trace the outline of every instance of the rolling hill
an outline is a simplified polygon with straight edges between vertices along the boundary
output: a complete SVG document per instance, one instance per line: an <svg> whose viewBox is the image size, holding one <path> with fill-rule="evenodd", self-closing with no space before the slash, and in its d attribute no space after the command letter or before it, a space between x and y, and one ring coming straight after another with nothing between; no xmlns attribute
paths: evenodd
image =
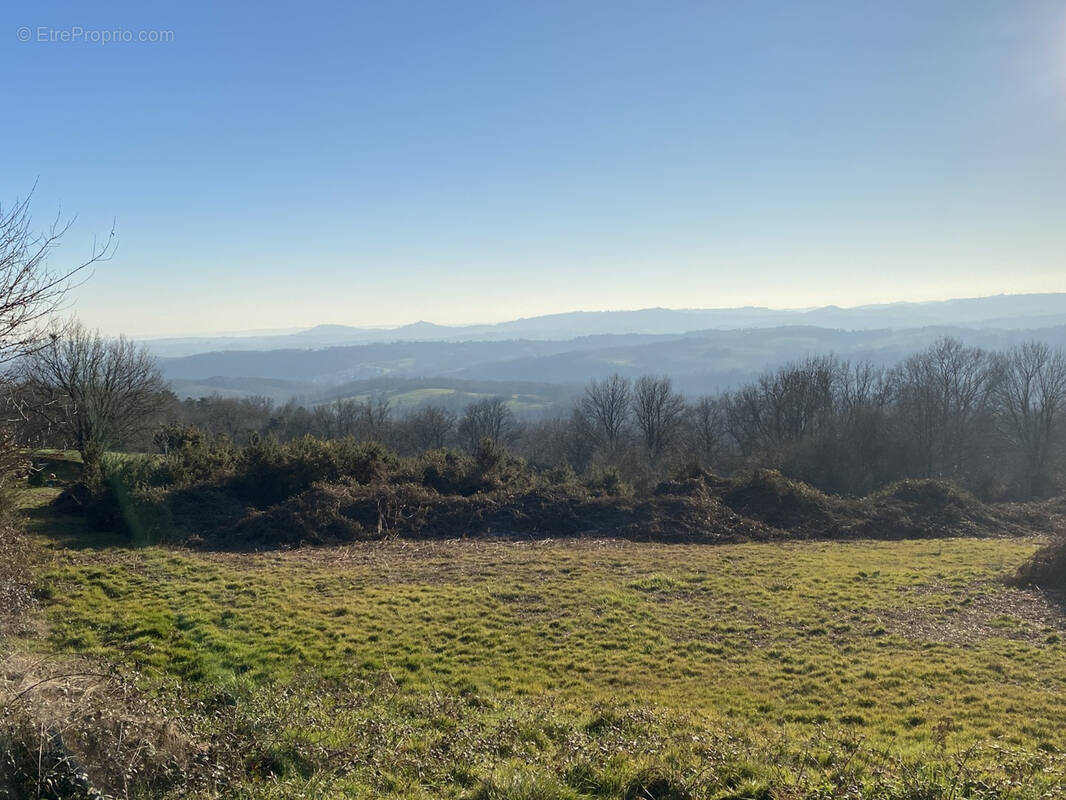
<svg viewBox="0 0 1066 800"><path fill-rule="evenodd" d="M723 330L804 326L853 330L901 329L940 326L1011 329L1066 325L1066 293L1043 294L1005 295L922 303L896 303L845 308L830 306L812 309L782 310L756 307L676 310L655 308L627 311L570 312L519 319L491 325L445 326L423 321L394 328L365 328L342 325L319 325L306 330L286 333L155 339L147 342L158 356L177 357L215 351L245 350L316 349L369 343L495 341L514 339L563 341L592 336L632 334L666 335L713 329Z"/></svg>
<svg viewBox="0 0 1066 800"><path fill-rule="evenodd" d="M769 368L816 354L834 353L842 358L886 364L896 362L945 335L988 348L1003 348L1028 339L1040 339L1056 346L1066 346L1066 326L1028 329L969 328L945 326L854 331L806 326L702 331L685 334L596 336L562 341L525 340L452 342L397 342L325 348L258 351L224 351L160 360L166 376L184 397L206 394L262 394L281 400L297 397L310 404L344 396L417 392L430 389L457 389L457 382L476 382L475 394L530 395L544 399L529 404L543 410L570 398L589 380L617 372L624 375L662 374L670 376L682 392L694 395L732 389ZM570 387L554 395L544 387ZM436 395L423 392L422 397L430 399Z"/></svg>

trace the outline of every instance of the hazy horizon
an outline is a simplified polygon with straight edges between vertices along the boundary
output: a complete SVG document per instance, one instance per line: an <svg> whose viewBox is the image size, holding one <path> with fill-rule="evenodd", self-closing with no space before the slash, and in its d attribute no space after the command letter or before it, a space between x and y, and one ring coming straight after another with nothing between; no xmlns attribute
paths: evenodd
<svg viewBox="0 0 1066 800"><path fill-rule="evenodd" d="M152 334L143 334L137 337L147 340L164 339L280 335L306 331L319 327L347 327L386 331L421 324L427 324L456 329L478 326L490 326L548 316L575 314L601 314L634 312L658 310L680 312L694 312L752 310L785 313L800 313L830 308L837 308L848 311L896 306L931 304L943 302L978 300L996 297L1017 297L1058 294L1066 294L1062 292L1002 292L990 295L957 296L924 300L894 300L876 303L866 303L846 306L830 303L798 307L775 307L750 304L737 306L699 307L683 307L647 306L632 308L571 309L514 317L444 323L431 319L404 320L376 325L359 325L358 323L332 320L320 320L304 325L279 328L238 329Z"/></svg>
<svg viewBox="0 0 1066 800"><path fill-rule="evenodd" d="M196 1L169 7L123 2L78 6L50 0L7 12L0 66L20 78L9 87L9 107L35 109L28 123L0 129L0 145L14 157L0 163L4 206L32 190L37 227L46 227L58 211L78 220L53 258L57 265L73 263L115 222L119 249L77 292L76 312L91 327L138 336L307 327L325 321L375 328L423 319L442 324L480 323L580 309L841 306L1066 289L1066 6L1058 2L745 3L419 4L323 4L304 10L268 1L252 15L240 8ZM60 41L75 27L83 31L130 31L133 41Z"/></svg>

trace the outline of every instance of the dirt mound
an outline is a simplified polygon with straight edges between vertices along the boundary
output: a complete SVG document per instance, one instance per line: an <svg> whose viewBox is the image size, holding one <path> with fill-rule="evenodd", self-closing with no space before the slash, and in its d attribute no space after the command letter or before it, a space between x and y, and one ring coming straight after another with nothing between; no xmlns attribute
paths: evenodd
<svg viewBox="0 0 1066 800"><path fill-rule="evenodd" d="M697 468L687 468L646 495L636 494L610 471L585 476L540 474L523 463L489 451L474 458L439 451L367 481L361 476L294 482L305 488L277 493L239 489L250 477L177 486L127 485L116 479L93 490L82 482L67 487L54 503L61 510L84 515L96 529L126 532L134 542L166 541L204 547L251 549L321 545L386 538L529 537L617 537L668 542L717 542L795 538L905 538L989 535L1036 531L1035 521L1052 519L1051 513L1032 504L1022 507L988 506L948 482L929 480L902 481L864 499L833 496L769 469L756 469L738 478L724 479ZM269 485L279 483L280 466Z"/></svg>
<svg viewBox="0 0 1066 800"><path fill-rule="evenodd" d="M722 495L723 502L738 514L761 522L769 526L803 536L831 537L840 535L851 521L851 509L846 501L825 494L807 484L786 478L776 470L756 469L743 479L734 482Z"/></svg>
<svg viewBox="0 0 1066 800"><path fill-rule="evenodd" d="M726 506L704 485L688 486L684 492L658 493L645 500L596 496L568 487L541 487L518 493L479 493L471 495L446 495L416 484L369 486L351 483L343 484L318 484L291 500L262 511L251 510L225 536L230 546L245 547L297 546L307 544L328 544L393 537L420 538L449 538L485 536L556 537L596 536L672 542L714 542L777 538L785 534L755 520L744 518Z"/></svg>
<svg viewBox="0 0 1066 800"><path fill-rule="evenodd" d="M880 538L926 538L948 536L982 536L1008 532L1013 526L968 492L946 481L926 479L900 481L857 503L864 519L852 529L856 535Z"/></svg>
<svg viewBox="0 0 1066 800"><path fill-rule="evenodd" d="M655 541L678 542L731 542L753 540L761 541L788 537L787 533L760 520L739 514L723 502L721 497L705 484L697 484L674 493L657 493L647 500L636 505L631 520L624 528L627 538Z"/></svg>
<svg viewBox="0 0 1066 800"><path fill-rule="evenodd" d="M976 508L980 503L974 496L947 481L931 479L910 479L891 484L876 494L875 497L920 505L928 507L938 507L951 504Z"/></svg>
<svg viewBox="0 0 1066 800"><path fill-rule="evenodd" d="M286 501L264 509L239 509L222 496L206 504L187 497L193 519L180 526L199 533L182 541L195 546L252 549L322 545L397 537L420 539L475 537L617 537L645 541L710 543L795 538L915 538L994 535L1024 530L962 490L939 481L905 481L864 499L834 497L769 470L757 470L742 479L729 482L708 474L662 483L646 498L598 495L579 485L536 486L528 489L447 494L416 482L364 484L353 481L317 484Z"/></svg>
<svg viewBox="0 0 1066 800"><path fill-rule="evenodd" d="M1057 592L1066 592L1066 538L1061 533L1055 540L1041 548L1020 566L1013 581L1017 584L1036 587Z"/></svg>

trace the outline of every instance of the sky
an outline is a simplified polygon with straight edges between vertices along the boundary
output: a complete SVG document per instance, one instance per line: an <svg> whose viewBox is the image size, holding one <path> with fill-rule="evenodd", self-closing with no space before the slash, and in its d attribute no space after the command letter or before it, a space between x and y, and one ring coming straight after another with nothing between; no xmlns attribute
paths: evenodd
<svg viewBox="0 0 1066 800"><path fill-rule="evenodd" d="M0 9L0 74L5 75L0 146L0 202L7 207L35 187L31 206L40 229L59 214L75 222L52 258L55 269L76 262L114 223L119 247L70 297L70 311L102 331L140 336L290 328L326 323L377 326L428 320L444 324L489 322L559 311L672 307L848 305L1066 289L1066 0L828 2L567 0L338 3L102 2L22 1Z"/></svg>

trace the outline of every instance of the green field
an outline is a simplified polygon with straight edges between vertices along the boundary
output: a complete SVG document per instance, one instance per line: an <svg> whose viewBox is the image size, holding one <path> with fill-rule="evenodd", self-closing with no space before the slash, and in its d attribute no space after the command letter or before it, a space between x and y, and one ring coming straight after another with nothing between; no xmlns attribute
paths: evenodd
<svg viewBox="0 0 1066 800"><path fill-rule="evenodd" d="M463 404L480 400L502 396L497 393L464 391L453 388L428 387L408 390L373 394L357 394L343 399L370 402L382 397L388 400L391 408L399 412L412 410L435 402L450 401L451 405ZM517 414L552 408L552 399L534 394L512 393L502 395L510 409Z"/></svg>
<svg viewBox="0 0 1066 800"><path fill-rule="evenodd" d="M1062 609L1040 595L1008 587L1002 580L1036 548L1036 541L1011 539L768 543L708 546L599 541L382 543L258 554L90 546L46 513L36 521L37 532L60 531L67 547L53 542L38 581L50 634L37 648L106 660L141 675L140 685L175 709L197 740L213 743L230 769L229 793L249 797L691 798L826 797L1051 797L1066 775L1066 652Z"/></svg>

